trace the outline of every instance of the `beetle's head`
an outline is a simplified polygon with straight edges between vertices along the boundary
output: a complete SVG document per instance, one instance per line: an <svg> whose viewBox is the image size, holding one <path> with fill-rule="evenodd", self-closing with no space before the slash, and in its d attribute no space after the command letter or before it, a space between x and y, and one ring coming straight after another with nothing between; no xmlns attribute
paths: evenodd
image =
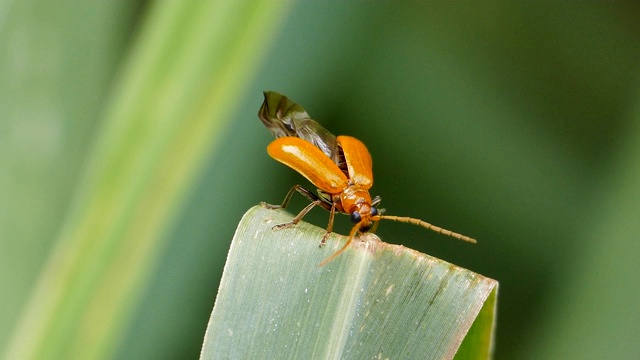
<svg viewBox="0 0 640 360"><path fill-rule="evenodd" d="M351 222L358 225L359 231L364 232L371 230L374 224L374 218L378 216L379 212L376 207L374 207L367 203L363 202L362 203L358 203L354 206L354 210L350 214L350 218Z"/></svg>

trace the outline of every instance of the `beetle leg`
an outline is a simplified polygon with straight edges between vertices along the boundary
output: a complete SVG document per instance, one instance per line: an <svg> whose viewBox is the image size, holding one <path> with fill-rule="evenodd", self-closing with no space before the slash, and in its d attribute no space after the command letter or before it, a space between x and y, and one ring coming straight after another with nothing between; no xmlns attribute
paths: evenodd
<svg viewBox="0 0 640 360"><path fill-rule="evenodd" d="M295 216L291 222L277 225L272 227L273 230L279 230L287 228L292 226L298 223L312 208L321 203L321 199L317 199L309 204L304 208Z"/></svg>
<svg viewBox="0 0 640 360"><path fill-rule="evenodd" d="M270 209L286 208L291 200L292 196L296 191L305 197L309 200L313 202L320 200L320 205L327 210L330 210L330 204L326 204L325 200L321 199L313 193L300 185L294 185L289 191L285 197L281 205L276 205L270 204L263 202L260 204Z"/></svg>
<svg viewBox="0 0 640 360"><path fill-rule="evenodd" d="M378 196L375 196L371 203L371 206L376 207L381 203L381 198L378 194Z"/></svg>
<svg viewBox="0 0 640 360"><path fill-rule="evenodd" d="M292 187L285 197L283 201L282 205L272 205L263 203L264 206L271 209L282 208L286 208L288 205L294 192L296 191L311 201L311 203L309 204L298 213L291 222L274 226L272 230L279 230L287 228L296 224L314 207L318 204L327 210L329 210L334 206L329 204L325 200L320 198L310 191L300 185L296 185Z"/></svg>
<svg viewBox="0 0 640 360"><path fill-rule="evenodd" d="M324 246L327 240L329 235L331 234L333 226L335 214L335 202L331 205L329 221L326 231L326 232L323 237L319 246L320 247Z"/></svg>
<svg viewBox="0 0 640 360"><path fill-rule="evenodd" d="M288 192L283 201L281 205L276 205L268 204L263 202L261 204L270 209L285 208L287 207L294 192L295 191L297 191L306 196L306 195L302 193L300 189L305 190L307 190L298 185L294 185ZM314 201L315 199L310 198L310 200ZM309 193L311 192L306 191Z"/></svg>

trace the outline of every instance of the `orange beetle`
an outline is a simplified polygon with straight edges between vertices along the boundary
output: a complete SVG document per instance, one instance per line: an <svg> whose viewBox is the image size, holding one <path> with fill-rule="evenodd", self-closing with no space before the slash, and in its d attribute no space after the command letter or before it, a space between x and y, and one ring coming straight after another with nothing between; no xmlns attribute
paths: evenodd
<svg viewBox="0 0 640 360"><path fill-rule="evenodd" d="M312 201L289 223L274 226L274 229L282 229L297 224L313 207L320 205L330 212L329 224L321 242L321 247L331 232L336 211L350 215L351 221L355 223L344 246L322 262L320 266L325 265L347 249L355 235L360 232L370 231L379 220L385 219L414 224L457 239L474 243L474 239L433 225L415 218L384 215L376 207L380 202L379 196L372 200L369 191L373 183L372 159L365 145L357 139L349 136L339 136L335 138L336 146L336 158L344 159L344 163L332 159L322 150L311 142L297 136L282 136L270 143L267 149L269 156L297 171L318 188L318 196L299 185L295 185L288 193L280 206L268 205L272 208L286 207L295 190ZM297 132L289 131L288 134L297 135ZM267 100L267 93L265 93L265 104Z"/></svg>

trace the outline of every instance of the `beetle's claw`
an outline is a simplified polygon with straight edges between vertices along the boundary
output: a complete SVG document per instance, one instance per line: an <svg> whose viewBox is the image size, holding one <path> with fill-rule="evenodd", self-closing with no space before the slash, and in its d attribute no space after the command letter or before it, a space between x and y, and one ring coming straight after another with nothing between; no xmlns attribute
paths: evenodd
<svg viewBox="0 0 640 360"><path fill-rule="evenodd" d="M272 229L272 230L276 231L285 229L290 227L296 224L297 223L291 222L290 223L286 223L273 226Z"/></svg>
<svg viewBox="0 0 640 360"><path fill-rule="evenodd" d="M319 246L320 248L324 246L325 245L328 238L331 233L327 231L322 238L320 243Z"/></svg>
<svg viewBox="0 0 640 360"><path fill-rule="evenodd" d="M280 205L275 205L269 204L265 202L260 202L260 205L268 209L278 209L283 207Z"/></svg>

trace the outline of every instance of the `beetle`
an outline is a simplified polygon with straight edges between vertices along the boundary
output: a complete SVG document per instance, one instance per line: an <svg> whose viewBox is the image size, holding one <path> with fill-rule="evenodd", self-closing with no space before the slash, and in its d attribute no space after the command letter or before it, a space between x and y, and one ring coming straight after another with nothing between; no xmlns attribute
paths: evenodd
<svg viewBox="0 0 640 360"><path fill-rule="evenodd" d="M335 137L335 149L327 152L295 131L295 127L280 127L286 123L271 119L270 125L276 129L287 129L274 134L277 138L268 145L267 152L271 157L296 171L318 188L317 195L299 185L293 186L286 196L281 205L266 205L271 208L286 208L293 194L297 191L312 202L301 210L291 222L274 226L275 230L287 228L296 224L315 206L320 206L330 212L328 226L320 244L322 246L331 232L336 212L347 214L354 225L345 244L337 251L319 264L325 265L346 250L358 233L374 230L378 221L385 219L417 225L460 240L477 243L473 238L438 227L417 218L383 215L383 209L378 209L380 197L371 198L369 191L373 184L372 159L367 147L359 140L353 137L344 135ZM267 103L269 94L265 92L265 102L261 108L260 115ZM327 138L326 134L321 134L315 138L322 140ZM305 129L311 128L308 122ZM308 119L319 126L315 121Z"/></svg>

